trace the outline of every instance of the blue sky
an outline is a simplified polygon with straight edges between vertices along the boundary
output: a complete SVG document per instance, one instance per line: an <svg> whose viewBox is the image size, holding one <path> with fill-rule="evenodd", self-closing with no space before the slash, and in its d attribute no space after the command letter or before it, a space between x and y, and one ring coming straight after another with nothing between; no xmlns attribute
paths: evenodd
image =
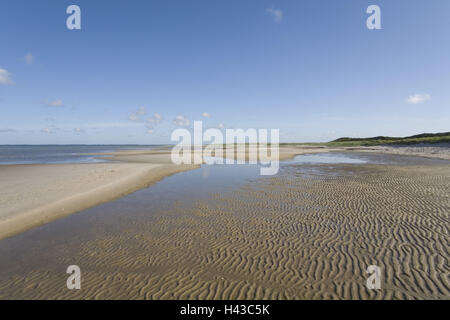
<svg viewBox="0 0 450 320"><path fill-rule="evenodd" d="M0 8L0 144L86 143L91 144L143 144L168 143L171 132L178 126L190 126L194 120L203 120L205 126L231 128L279 128L282 142L307 141L326 141L343 136L407 135L425 132L449 131L450 115L450 1L312 0L267 1L263 0L237 0L81 1L49 0L45 1L1 0ZM81 30L67 30L66 25L66 9L71 3L81 7ZM368 30L366 9L371 3L381 7L381 30Z"/></svg>

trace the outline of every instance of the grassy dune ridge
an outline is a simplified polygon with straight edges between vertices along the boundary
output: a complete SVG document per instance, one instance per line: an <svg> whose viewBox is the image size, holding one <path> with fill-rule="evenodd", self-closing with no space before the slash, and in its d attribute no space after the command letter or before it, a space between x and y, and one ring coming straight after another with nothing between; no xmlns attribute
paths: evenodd
<svg viewBox="0 0 450 320"><path fill-rule="evenodd" d="M439 143L450 143L450 132L444 132L442 133L424 133L416 135L404 137L395 137L381 136L366 138L357 138L343 137L329 142L323 143L308 143L308 145L320 146L337 147L362 146L390 145L408 145L424 143L434 144Z"/></svg>

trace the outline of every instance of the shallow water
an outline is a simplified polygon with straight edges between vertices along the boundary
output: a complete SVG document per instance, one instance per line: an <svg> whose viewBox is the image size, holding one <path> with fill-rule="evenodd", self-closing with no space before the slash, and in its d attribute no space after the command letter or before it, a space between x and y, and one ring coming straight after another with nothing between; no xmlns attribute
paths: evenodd
<svg viewBox="0 0 450 320"><path fill-rule="evenodd" d="M122 150L130 150L138 148L143 149L151 149L159 146L143 146L121 145L0 145L0 165L15 164L47 164L70 163L82 163L105 162L105 160L97 159L95 154L100 154L106 152L110 152Z"/></svg>
<svg viewBox="0 0 450 320"><path fill-rule="evenodd" d="M421 157L411 156L395 155L371 153L359 152L330 152L326 153L298 155L291 160L281 162L286 165L299 164L378 164L401 165L419 165L442 164L450 164L450 161L438 159Z"/></svg>
<svg viewBox="0 0 450 320"><path fill-rule="evenodd" d="M370 162L370 159L362 159L360 156L359 158L348 154L336 153L322 153L320 154L308 154L295 156L292 160L283 161L283 164L345 164L343 163L354 164L366 163Z"/></svg>

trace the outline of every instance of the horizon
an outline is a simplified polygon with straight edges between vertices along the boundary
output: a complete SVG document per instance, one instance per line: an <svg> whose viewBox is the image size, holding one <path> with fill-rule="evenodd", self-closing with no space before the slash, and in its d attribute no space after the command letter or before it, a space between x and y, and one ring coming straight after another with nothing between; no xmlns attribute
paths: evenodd
<svg viewBox="0 0 450 320"><path fill-rule="evenodd" d="M42 144L0 144L0 146L71 146L69 145L76 146L173 146L178 143L172 142L168 143L141 144L133 143L127 143L121 144L107 143L103 144L95 143L64 143L60 144L56 143ZM335 139L335 140L339 139L370 139L382 137L389 138L407 138L413 136L427 134L438 134L449 133L447 132L422 132L424 133L419 133L408 136L395 137L385 136L361 137L340 137ZM331 141L317 142L306 141L286 142L280 141L279 144L301 144L322 143L333 142L334 140L330 140ZM203 145L207 145L208 143L203 142ZM245 144L251 144L253 143L245 142ZM224 146L228 143L223 143ZM234 144L239 144L238 142ZM269 144L272 142L268 142Z"/></svg>
<svg viewBox="0 0 450 320"><path fill-rule="evenodd" d="M327 142L344 137L409 136L417 134L449 131L450 116L448 84L450 80L450 43L437 31L450 29L450 20L446 18L450 3L444 0L427 3L419 1L329 1L242 1L214 2L202 0L191 2L134 1L125 5L123 1L38 1L15 0L1 2L0 34L7 50L0 50L0 145L173 145L169 134L178 127L191 129L194 120L202 120L206 128L233 129L263 128L280 130L280 143L304 143ZM370 30L366 27L367 7L373 3L381 7L381 30ZM73 3L81 8L81 30L68 30L66 8Z"/></svg>

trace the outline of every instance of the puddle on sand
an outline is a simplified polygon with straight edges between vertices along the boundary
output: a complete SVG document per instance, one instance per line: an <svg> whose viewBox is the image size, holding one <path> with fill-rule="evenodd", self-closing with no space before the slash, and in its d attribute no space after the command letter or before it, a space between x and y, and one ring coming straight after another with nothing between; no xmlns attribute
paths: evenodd
<svg viewBox="0 0 450 320"><path fill-rule="evenodd" d="M368 163L370 160L366 160L344 154L328 153L322 153L320 154L313 154L299 155L295 157L291 160L283 161L283 164L357 164Z"/></svg>

